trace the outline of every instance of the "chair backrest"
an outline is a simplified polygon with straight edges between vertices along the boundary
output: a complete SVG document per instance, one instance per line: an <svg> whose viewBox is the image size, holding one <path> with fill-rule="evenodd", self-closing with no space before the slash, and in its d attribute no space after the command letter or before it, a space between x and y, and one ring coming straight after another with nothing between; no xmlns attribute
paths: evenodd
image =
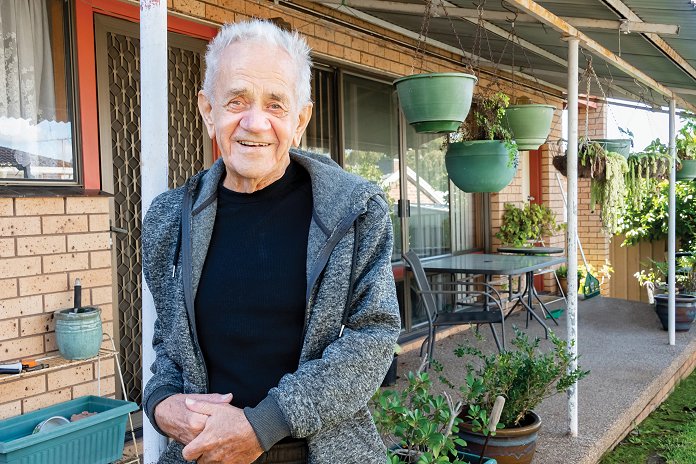
<svg viewBox="0 0 696 464"><path fill-rule="evenodd" d="M432 323L436 317L437 311L437 306L435 298L432 293L423 293L431 290L428 280L419 258L414 251L408 251L402 255L404 259L408 264L413 274L414 278L425 308L427 317L429 322Z"/></svg>

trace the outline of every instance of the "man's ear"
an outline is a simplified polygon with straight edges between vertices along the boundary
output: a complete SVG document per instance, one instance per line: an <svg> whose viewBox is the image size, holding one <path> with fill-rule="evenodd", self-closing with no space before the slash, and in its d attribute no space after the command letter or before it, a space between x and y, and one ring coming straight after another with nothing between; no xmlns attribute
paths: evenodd
<svg viewBox="0 0 696 464"><path fill-rule="evenodd" d="M301 110L299 114L297 127L293 137L292 144L295 148L299 146L303 135L310 120L312 115L313 103L310 102Z"/></svg>
<svg viewBox="0 0 696 464"><path fill-rule="evenodd" d="M212 105L205 94L202 90L198 92L198 105L199 111L201 115L206 126L207 131L210 138L213 139L215 138L215 128L212 115Z"/></svg>

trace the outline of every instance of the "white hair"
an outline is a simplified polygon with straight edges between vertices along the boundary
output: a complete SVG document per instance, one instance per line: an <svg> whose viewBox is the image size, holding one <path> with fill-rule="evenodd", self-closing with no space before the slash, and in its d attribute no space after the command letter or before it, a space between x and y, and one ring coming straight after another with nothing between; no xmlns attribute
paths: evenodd
<svg viewBox="0 0 696 464"><path fill-rule="evenodd" d="M248 41L260 41L277 46L288 53L296 67L295 95L301 108L311 102L311 64L310 49L304 38L295 31L286 31L271 22L258 19L254 19L249 21L224 24L220 31L208 45L205 57L206 63L206 71L202 90L208 99L212 102L214 81L218 68L220 57L225 48L234 43Z"/></svg>

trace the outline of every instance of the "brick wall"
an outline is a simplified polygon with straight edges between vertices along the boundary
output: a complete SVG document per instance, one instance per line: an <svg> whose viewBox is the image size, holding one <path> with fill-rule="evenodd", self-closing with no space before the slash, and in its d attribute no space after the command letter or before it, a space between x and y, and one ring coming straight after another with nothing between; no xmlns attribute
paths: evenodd
<svg viewBox="0 0 696 464"><path fill-rule="evenodd" d="M107 197L47 197L43 198L0 198L0 325L0 362L8 362L23 358L38 358L57 354L55 340L53 311L72 306L74 281L77 277L81 279L83 290L82 303L101 307L104 332L113 335L112 290L112 266L109 225L109 201ZM62 401L97 392L97 361L86 361L68 367L30 373L10 382L0 376L0 417L12 416ZM101 360L101 395L114 395L115 385L113 360Z"/></svg>

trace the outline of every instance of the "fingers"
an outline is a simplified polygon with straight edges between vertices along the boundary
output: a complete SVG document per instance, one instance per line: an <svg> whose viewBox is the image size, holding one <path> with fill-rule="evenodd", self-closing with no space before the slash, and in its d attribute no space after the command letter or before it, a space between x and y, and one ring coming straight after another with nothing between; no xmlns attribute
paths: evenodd
<svg viewBox="0 0 696 464"><path fill-rule="evenodd" d="M189 411L210 416L214 411L220 407L220 403L211 403L206 401L202 401L196 400L192 398L186 398L185 404Z"/></svg>
<svg viewBox="0 0 696 464"><path fill-rule="evenodd" d="M190 394L186 395L187 397L195 400L211 402L212 403L230 403L233 397L232 393L223 394L215 393L209 394Z"/></svg>
<svg viewBox="0 0 696 464"><path fill-rule="evenodd" d="M188 461L193 461L198 459L203 453L206 449L206 445L205 434L201 433L194 439L183 448L182 453L182 457Z"/></svg>

